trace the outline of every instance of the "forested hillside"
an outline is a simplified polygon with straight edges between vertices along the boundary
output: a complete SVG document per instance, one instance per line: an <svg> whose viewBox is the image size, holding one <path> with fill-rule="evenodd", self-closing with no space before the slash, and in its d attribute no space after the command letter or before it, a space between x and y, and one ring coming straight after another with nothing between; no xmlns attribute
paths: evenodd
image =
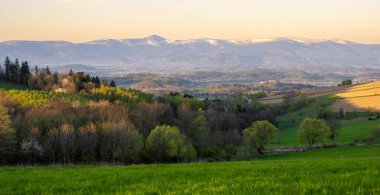
<svg viewBox="0 0 380 195"><path fill-rule="evenodd" d="M117 87L114 81L101 80L96 76L91 76L82 72L52 73L49 68L42 68L35 66L34 70L30 70L28 62L22 62L21 68L18 61L7 58L0 69L1 87L6 86L0 92L0 146L1 164L22 163L84 163L105 162L126 164L204 160L212 161L248 159L265 154L267 147L283 135L283 129L277 129L284 125L283 119L292 113L311 108L313 115L303 117L297 135L293 135L293 144L314 147L329 139L334 141L338 135L339 122L347 117L339 113L333 113L329 108L333 101L309 98L304 91L292 91L284 96L284 102L280 104L261 104L257 99L266 96L262 93L254 94L235 94L222 99L196 99L190 94L182 94L174 92L157 96L136 90ZM372 139L364 140L372 143L376 142L376 130ZM310 129L316 129L312 137L308 136Z"/></svg>

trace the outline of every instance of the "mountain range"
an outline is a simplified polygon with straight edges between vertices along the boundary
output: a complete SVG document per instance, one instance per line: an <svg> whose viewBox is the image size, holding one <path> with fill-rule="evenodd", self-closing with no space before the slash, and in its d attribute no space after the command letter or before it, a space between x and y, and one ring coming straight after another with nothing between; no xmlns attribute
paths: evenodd
<svg viewBox="0 0 380 195"><path fill-rule="evenodd" d="M201 71L241 71L257 69L290 70L325 73L350 72L354 70L380 71L380 44L362 44L341 40L320 40L291 38L257 39L228 40L216 39L170 40L157 35L153 35L145 38L116 40L112 39L98 40L82 43L76 43L61 41L10 41L0 42L0 57L8 56L14 59L27 60L31 63L44 66L48 65L53 68L69 67L73 64L77 67L85 68L111 74L122 74L140 72L171 73Z"/></svg>

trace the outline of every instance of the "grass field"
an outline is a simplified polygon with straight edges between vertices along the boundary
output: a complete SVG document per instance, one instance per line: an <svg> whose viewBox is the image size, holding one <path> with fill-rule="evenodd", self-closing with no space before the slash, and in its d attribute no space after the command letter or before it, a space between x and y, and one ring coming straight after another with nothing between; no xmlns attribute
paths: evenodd
<svg viewBox="0 0 380 195"><path fill-rule="evenodd" d="M206 163L164 165L122 166L74 166L20 167L0 167L0 194L380 194L380 147L376 146L359 147L340 148L283 155L273 156L260 160L241 162Z"/></svg>
<svg viewBox="0 0 380 195"><path fill-rule="evenodd" d="M333 105L342 100L340 98L348 97L348 94L354 95L359 92L360 94L368 92L373 93L374 89L378 90L377 88L378 84L380 87L380 82L375 82L366 84L353 86L351 92L342 93L341 97L333 95L326 95L315 98L311 104L296 111L277 116L277 125L280 130L279 136L277 140L273 142L272 147L283 146L298 146L306 144L299 143L297 139L297 130L300 124L305 117L316 118L317 116L317 112L313 105L317 101L321 102L324 105ZM380 120L370 121L367 120L368 113L364 112L356 113L357 116L353 117L360 117L353 120L342 120L341 123L340 135L338 137L335 141L335 143L340 144L347 144L355 141L356 140L362 140L368 137L369 133L377 127L380 126ZM374 105L379 103L380 99L379 101L371 102L368 103ZM326 140L326 143L329 144L333 143L332 141ZM379 96L374 96L374 98L380 98ZM361 111L367 111L366 109Z"/></svg>
<svg viewBox="0 0 380 195"><path fill-rule="evenodd" d="M380 146L359 146L351 147L347 146L345 147L341 147L330 149L324 149L312 151L300 152L289 154L282 154L270 156L269 156L264 159L275 160L311 160L322 159L351 158L361 158L376 157L380 158Z"/></svg>
<svg viewBox="0 0 380 195"><path fill-rule="evenodd" d="M25 90L29 88L27 87L22 85L18 85L13 83L4 82L0 82L0 88L8 90L13 89Z"/></svg>
<svg viewBox="0 0 380 195"><path fill-rule="evenodd" d="M334 87L328 87L324 88L307 90L307 94L309 98L315 98L323 96L333 95L339 93L341 93L345 91L351 87L349 86L344 86L336 87L332 86ZM272 104L283 103L283 94L279 95L275 95L269 96L265 98L262 98L258 101L264 104Z"/></svg>
<svg viewBox="0 0 380 195"><path fill-rule="evenodd" d="M368 137L370 133L377 127L380 126L380 120L370 121L366 119L361 119L350 121L343 121L341 125L340 133L335 141L335 143L342 144L348 144L353 142L356 140L362 140ZM306 144L299 143L297 139L297 131L298 127L295 123L295 125L286 127L281 129L279 133L279 138L271 146L295 146L304 145ZM325 143L329 144L333 143L333 142L327 139Z"/></svg>

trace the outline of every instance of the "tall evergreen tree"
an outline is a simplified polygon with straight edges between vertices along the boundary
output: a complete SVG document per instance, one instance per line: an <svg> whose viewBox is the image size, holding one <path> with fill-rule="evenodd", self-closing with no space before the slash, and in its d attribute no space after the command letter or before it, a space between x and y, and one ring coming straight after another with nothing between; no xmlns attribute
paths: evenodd
<svg viewBox="0 0 380 195"><path fill-rule="evenodd" d="M20 69L20 83L25 84L29 83L28 82L28 80L30 73L30 69L27 61L24 62L23 61Z"/></svg>
<svg viewBox="0 0 380 195"><path fill-rule="evenodd" d="M51 72L49 67L47 66L46 70L46 74L49 75L51 75Z"/></svg>
<svg viewBox="0 0 380 195"><path fill-rule="evenodd" d="M72 69L71 68L68 75L70 76L73 76L74 74Z"/></svg>
<svg viewBox="0 0 380 195"><path fill-rule="evenodd" d="M4 78L4 71L1 65L0 66L0 80L3 80Z"/></svg>
<svg viewBox="0 0 380 195"><path fill-rule="evenodd" d="M99 77L95 76L97 77L94 77L92 82L94 83L97 88L98 88L102 85L101 84Z"/></svg>
<svg viewBox="0 0 380 195"><path fill-rule="evenodd" d="M91 78L89 74L86 74L85 77L84 81L86 82L90 82L91 80Z"/></svg>
<svg viewBox="0 0 380 195"><path fill-rule="evenodd" d="M39 74L39 70L37 64L34 69L34 74L37 75Z"/></svg>
<svg viewBox="0 0 380 195"><path fill-rule="evenodd" d="M5 72L5 80L9 81L10 77L10 71L12 63L9 58L10 57L6 57L4 64Z"/></svg>
<svg viewBox="0 0 380 195"><path fill-rule="evenodd" d="M114 81L112 80L110 84L110 87L116 87L116 85Z"/></svg>
<svg viewBox="0 0 380 195"><path fill-rule="evenodd" d="M58 72L55 72L53 75L54 82L56 85L59 81L59 76Z"/></svg>
<svg viewBox="0 0 380 195"><path fill-rule="evenodd" d="M14 82L18 82L19 80L19 71L20 67L18 59L16 59L14 63L11 63L10 68L10 73L9 71L10 77L9 81Z"/></svg>

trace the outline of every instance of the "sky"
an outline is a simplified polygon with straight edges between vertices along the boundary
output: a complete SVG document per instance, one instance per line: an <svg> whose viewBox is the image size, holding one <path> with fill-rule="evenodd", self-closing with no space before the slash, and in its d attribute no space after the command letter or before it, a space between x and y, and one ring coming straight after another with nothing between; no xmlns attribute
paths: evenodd
<svg viewBox="0 0 380 195"><path fill-rule="evenodd" d="M119 39L144 37L155 34L171 39L212 38L231 39L290 37L318 39L342 39L362 43L380 43L380 0L0 0L0 41L15 40L61 40L75 42L84 42L99 39Z"/></svg>

